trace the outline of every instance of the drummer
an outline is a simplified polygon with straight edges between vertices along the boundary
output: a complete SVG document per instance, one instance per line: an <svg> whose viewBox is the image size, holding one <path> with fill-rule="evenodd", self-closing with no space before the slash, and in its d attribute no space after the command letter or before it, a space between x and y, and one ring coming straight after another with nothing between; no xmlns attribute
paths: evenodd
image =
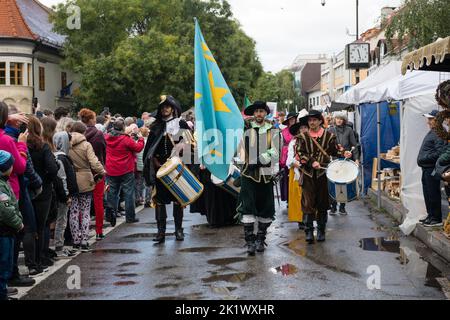
<svg viewBox="0 0 450 320"><path fill-rule="evenodd" d="M191 141L185 141L189 135L183 135L183 132L189 132L189 127L185 120L180 118L182 110L180 104L171 96L162 96L157 112L156 119L150 128L150 133L145 148L143 157L144 161L144 176L147 186L154 187L152 191L152 207L155 207L155 213L158 230L157 237L153 240L158 243L165 243L166 224L167 216L166 205L173 203L173 214L175 225L175 235L177 241L184 241L184 235L182 226L183 216L183 209L169 190L164 186L160 180L156 178L156 174L159 169L171 157L174 147L181 151L181 146L185 143L191 143Z"/></svg>
<svg viewBox="0 0 450 320"><path fill-rule="evenodd" d="M359 165L359 153L358 144L356 138L356 134L352 128L348 124L348 118L346 114L342 113L337 113L335 117L334 125L327 129L336 136L336 141L340 148L344 148L345 150L350 151L353 149L352 153L353 153L352 159ZM334 199L330 199L331 201L331 210L330 215L336 215L337 209L337 203ZM348 215L345 207L345 203L340 203L339 208L339 214L344 215Z"/></svg>
<svg viewBox="0 0 450 320"><path fill-rule="evenodd" d="M297 152L301 166L301 170L303 174L303 191L301 204L304 215L306 241L312 245L314 242L314 219L317 218L317 242L324 242L328 218L329 198L327 176L326 178L326 168L331 161L331 157L336 157L340 155L336 142L336 136L323 128L324 119L322 113L316 110L310 110L308 117L308 121L309 131L298 136ZM347 158L351 158L352 152L345 151L343 155Z"/></svg>
<svg viewBox="0 0 450 320"><path fill-rule="evenodd" d="M265 251L265 242L267 231L275 217L275 209L273 185L273 166L279 157L278 147L276 141L279 140L278 130L271 123L266 120L266 116L271 112L266 102L258 101L244 110L245 115L254 117L244 123L246 131L244 139L245 153L245 163L242 171L241 182L241 191L239 196L237 212L240 217L244 227L245 240L248 248L247 251L249 255L254 256L256 251L261 252ZM258 221L258 228L257 235L254 234L254 223Z"/></svg>

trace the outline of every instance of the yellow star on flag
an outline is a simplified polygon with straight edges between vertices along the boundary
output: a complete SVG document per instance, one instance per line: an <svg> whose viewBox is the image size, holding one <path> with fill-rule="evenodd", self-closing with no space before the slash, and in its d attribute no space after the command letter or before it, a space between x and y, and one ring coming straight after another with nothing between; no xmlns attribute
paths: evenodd
<svg viewBox="0 0 450 320"><path fill-rule="evenodd" d="M209 74L209 82L212 96L214 105L214 110L217 112L224 112L231 113L231 111L223 101L222 99L228 92L228 90L224 88L216 87L215 86L212 71L210 71Z"/></svg>
<svg viewBox="0 0 450 320"><path fill-rule="evenodd" d="M196 100L202 97L202 94L196 92L195 95L195 100Z"/></svg>

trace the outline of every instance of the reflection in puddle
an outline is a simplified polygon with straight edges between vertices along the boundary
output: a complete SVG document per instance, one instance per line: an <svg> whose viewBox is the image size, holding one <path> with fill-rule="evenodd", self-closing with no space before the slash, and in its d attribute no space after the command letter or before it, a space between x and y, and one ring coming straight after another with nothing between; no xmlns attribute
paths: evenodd
<svg viewBox="0 0 450 320"><path fill-rule="evenodd" d="M425 286L434 288L441 289L441 286L437 279L443 276L442 272L430 263L424 260L424 258L417 252L410 249L406 247L402 247L401 250L400 255L398 258L401 264L405 266L408 277L413 281L423 282Z"/></svg>
<svg viewBox="0 0 450 320"><path fill-rule="evenodd" d="M196 253L209 252L214 252L223 248L217 247L195 247L193 248L188 248L177 250L180 252Z"/></svg>
<svg viewBox="0 0 450 320"><path fill-rule="evenodd" d="M129 263L125 263L118 265L118 267L122 267L133 266L139 265L139 263L135 262L127 262Z"/></svg>
<svg viewBox="0 0 450 320"><path fill-rule="evenodd" d="M190 293L192 294L188 294L179 296L168 296L156 298L155 300L198 300L203 299L202 293Z"/></svg>
<svg viewBox="0 0 450 320"><path fill-rule="evenodd" d="M222 266L239 262L246 261L247 259L248 258L238 257L233 257L229 258L225 258L208 260L208 264Z"/></svg>
<svg viewBox="0 0 450 320"><path fill-rule="evenodd" d="M169 288L178 288L179 286L180 285L175 283L173 284L167 283L165 284L158 284L154 286L154 287L158 289Z"/></svg>
<svg viewBox="0 0 450 320"><path fill-rule="evenodd" d="M360 246L363 250L370 251L379 251L395 253L400 253L400 242L397 237L396 239L395 237L389 238L385 238L379 237L381 238L369 238L361 239L360 242Z"/></svg>
<svg viewBox="0 0 450 320"><path fill-rule="evenodd" d="M133 234L122 237L125 239L145 238L153 238L157 236L157 233L136 233L138 234ZM167 233L164 235L169 236L174 236L174 233Z"/></svg>
<svg viewBox="0 0 450 320"><path fill-rule="evenodd" d="M305 257L307 252L306 242L305 242L304 238L298 238L298 239L291 241L284 245L286 246L291 250L295 252L296 254L300 256Z"/></svg>
<svg viewBox="0 0 450 320"><path fill-rule="evenodd" d="M253 273L246 273L242 272L244 273L236 273L220 275L213 275L209 277L205 278L202 279L203 282L208 283L222 281L228 282L235 283L243 282L255 276L254 275Z"/></svg>
<svg viewBox="0 0 450 320"><path fill-rule="evenodd" d="M137 254L141 253L140 251L132 249L97 249L90 252L93 254L110 254L108 253L115 254Z"/></svg>
<svg viewBox="0 0 450 320"><path fill-rule="evenodd" d="M134 273L120 273L118 274L114 274L115 277L127 278L132 277L138 277L138 274Z"/></svg>
<svg viewBox="0 0 450 320"><path fill-rule="evenodd" d="M117 286L128 286L137 284L136 282L132 281L118 281L120 282L115 282L114 285Z"/></svg>
<svg viewBox="0 0 450 320"><path fill-rule="evenodd" d="M298 273L298 268L295 266L291 264L286 264L275 268L271 268L270 271L275 274L280 274L280 272L283 276L287 276L292 275Z"/></svg>

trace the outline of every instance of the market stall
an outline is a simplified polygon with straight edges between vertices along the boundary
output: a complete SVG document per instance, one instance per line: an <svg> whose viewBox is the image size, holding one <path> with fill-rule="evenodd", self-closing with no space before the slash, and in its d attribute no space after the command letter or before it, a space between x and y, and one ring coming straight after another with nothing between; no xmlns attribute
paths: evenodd
<svg viewBox="0 0 450 320"><path fill-rule="evenodd" d="M418 71L404 75L401 74L401 62L394 62L379 69L359 85L343 95L337 102L359 104L357 115L361 118L359 131L362 136L364 161L370 162L365 164L366 179L365 184L373 185L377 189L380 206L382 189L385 185L382 177L389 177L390 181L399 180L398 183L391 183L387 190L391 195L395 195L396 190L400 189L400 198L404 207L408 210L407 216L401 227L402 231L406 234L411 234L419 220L426 215L421 182L421 171L416 162L421 143L428 130L423 114L437 108L434 96L436 88L444 77L450 78L448 73ZM392 112L392 102L397 102L399 109L398 117L386 116L389 112L389 104ZM398 155L389 159L393 152L399 151L400 160L399 171L394 165L398 165ZM397 140L395 125L398 121L399 127L399 139ZM375 166L369 161L376 159L377 165ZM391 150L399 144L399 149ZM385 159L381 159L384 152L386 154ZM387 155L390 150L392 151L389 157ZM368 169L370 174L368 179L367 174ZM375 178L376 185L372 184ZM398 178L390 178L398 175ZM386 166L389 170L385 172Z"/></svg>
<svg viewBox="0 0 450 320"><path fill-rule="evenodd" d="M447 38L437 40L435 43L430 44L410 53L404 58L402 66L402 74L406 75L408 70L437 71L429 74L439 74L439 83L450 79L449 73L450 71L450 37L445 37ZM450 213L444 225L444 234L448 237L450 237ZM417 74L417 72L413 72L412 74Z"/></svg>

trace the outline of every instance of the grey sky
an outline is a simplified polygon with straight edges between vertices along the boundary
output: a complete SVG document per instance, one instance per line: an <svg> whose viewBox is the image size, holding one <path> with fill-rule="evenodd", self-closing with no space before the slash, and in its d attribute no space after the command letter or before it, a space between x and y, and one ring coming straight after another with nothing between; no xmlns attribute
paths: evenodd
<svg viewBox="0 0 450 320"><path fill-rule="evenodd" d="M276 72L291 64L297 55L301 53L337 53L344 49L345 45L355 39L346 35L346 28L350 29L350 33L355 33L356 17L356 0L326 0L326 6L322 7L321 0L228 0L232 6L235 17L240 21L245 32L256 40L258 53L265 70ZM360 0L360 33L373 26L379 17L381 8L385 6L397 6L403 1L399 0ZM48 6L62 1L58 0L40 0ZM208 38L207 33L204 38Z"/></svg>

